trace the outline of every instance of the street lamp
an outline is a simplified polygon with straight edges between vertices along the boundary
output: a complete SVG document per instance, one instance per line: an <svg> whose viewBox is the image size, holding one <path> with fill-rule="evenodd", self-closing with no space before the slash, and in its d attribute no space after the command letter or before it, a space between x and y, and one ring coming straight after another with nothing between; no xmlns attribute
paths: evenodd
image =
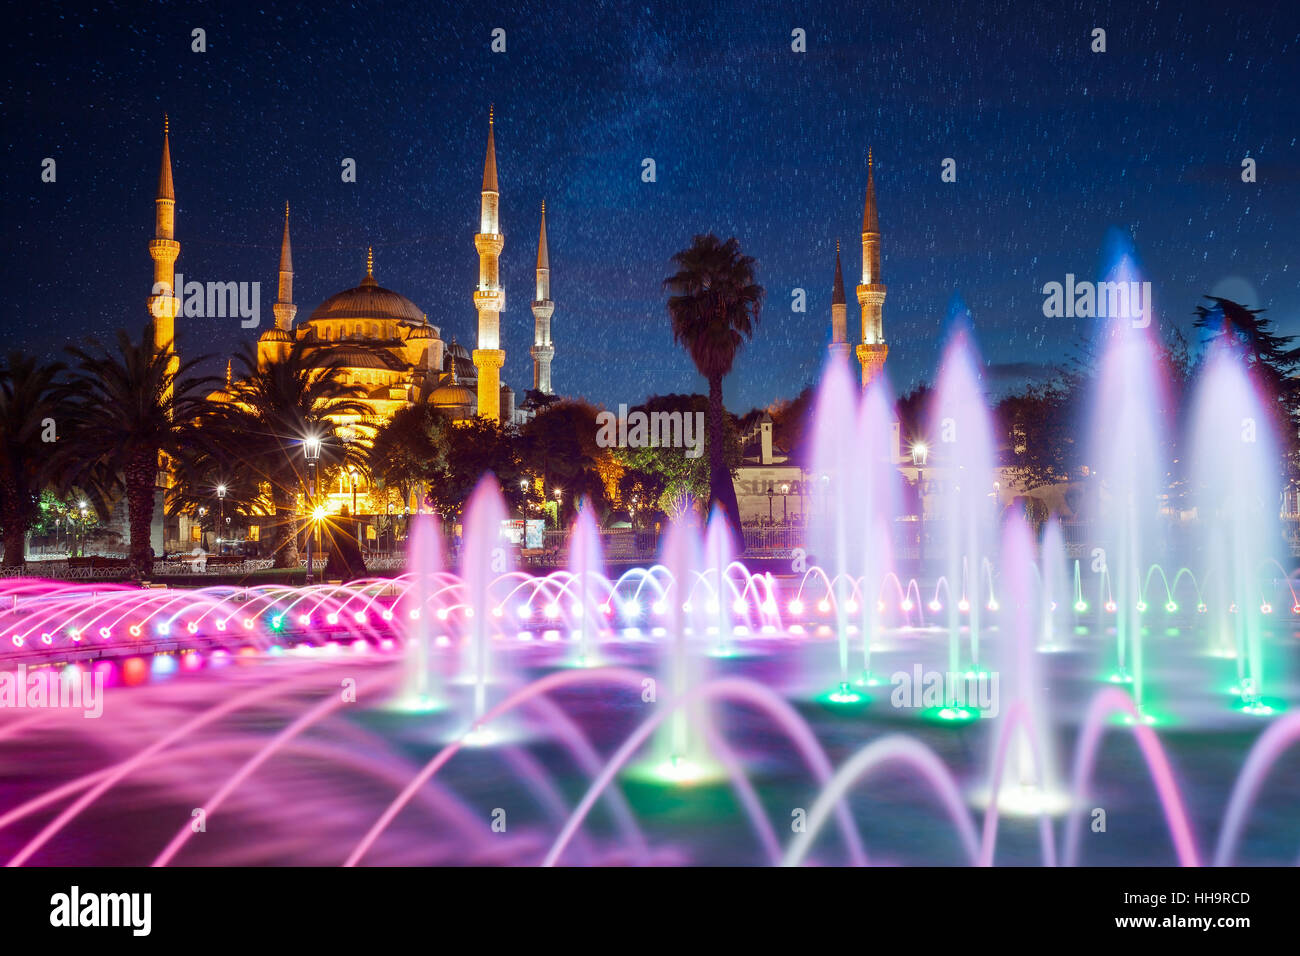
<svg viewBox="0 0 1300 956"><path fill-rule="evenodd" d="M788 483L782 483L781 488L781 492L783 499L783 525L788 525L788 502L787 497L790 487Z"/></svg>
<svg viewBox="0 0 1300 956"><path fill-rule="evenodd" d="M924 492L924 468L928 460L928 446L923 442L917 441L911 445L911 454L914 465L917 469L917 498L918 520L918 563L923 563L925 558L925 515Z"/></svg>
<svg viewBox="0 0 1300 956"><path fill-rule="evenodd" d="M221 555L221 537L222 529L226 522L224 515L224 501L227 490L225 484L219 484L216 489L219 502L219 516L217 538L217 554Z"/></svg>
<svg viewBox="0 0 1300 956"><path fill-rule="evenodd" d="M309 436L303 440L303 451L308 473L308 508L312 507L316 491L316 471L321 449L321 439L316 436ZM306 546L307 558L306 585L314 584L312 547L314 527L309 522ZM311 513L313 521L316 520L315 509Z"/></svg>

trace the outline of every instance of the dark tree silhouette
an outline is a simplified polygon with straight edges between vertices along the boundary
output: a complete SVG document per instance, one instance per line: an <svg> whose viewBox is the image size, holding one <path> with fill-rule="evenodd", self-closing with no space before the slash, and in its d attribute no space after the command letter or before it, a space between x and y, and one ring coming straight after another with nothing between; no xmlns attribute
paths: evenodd
<svg viewBox="0 0 1300 956"><path fill-rule="evenodd" d="M732 473L725 463L722 379L730 372L742 344L751 339L760 314L764 291L756 282L755 259L741 253L737 238L721 241L713 234L695 236L692 245L671 257L678 271L663 281L664 289L669 292L668 309L675 343L681 344L709 385L710 481L710 507L717 501L727 517L735 537L740 540L740 517Z"/></svg>

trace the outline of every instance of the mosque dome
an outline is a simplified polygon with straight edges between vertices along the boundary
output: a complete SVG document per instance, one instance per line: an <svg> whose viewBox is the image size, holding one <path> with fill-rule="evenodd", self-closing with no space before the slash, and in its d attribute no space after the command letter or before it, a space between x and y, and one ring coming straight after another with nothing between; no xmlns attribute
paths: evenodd
<svg viewBox="0 0 1300 956"><path fill-rule="evenodd" d="M402 371L404 366L389 353L381 349L371 349L355 347L348 347L347 344L334 347L322 353L322 357L327 357L330 362L342 368L353 369L366 369Z"/></svg>
<svg viewBox="0 0 1300 956"><path fill-rule="evenodd" d="M396 292L378 285L373 275L373 254L368 254L366 275L358 286L339 292L323 301L310 315L307 322L342 320L363 320L422 325L426 322L425 315L412 301Z"/></svg>
<svg viewBox="0 0 1300 956"><path fill-rule="evenodd" d="M429 403L440 408L472 408L476 400L476 394L467 387L451 382L440 386L432 391L429 397Z"/></svg>

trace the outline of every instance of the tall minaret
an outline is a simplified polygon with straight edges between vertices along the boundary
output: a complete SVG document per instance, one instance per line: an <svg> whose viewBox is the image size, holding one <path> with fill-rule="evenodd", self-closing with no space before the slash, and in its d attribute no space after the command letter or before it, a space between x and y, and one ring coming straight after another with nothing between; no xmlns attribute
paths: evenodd
<svg viewBox="0 0 1300 956"><path fill-rule="evenodd" d="M500 347L500 314L505 304L505 294L499 277L499 258L504 242L499 223L499 195L494 140L494 112L490 108L488 140L481 196L480 232L473 238L480 260L479 281L473 297L478 316L477 348L471 353L478 375L478 415L493 421L500 421L500 371L505 361L505 352Z"/></svg>
<svg viewBox="0 0 1300 956"><path fill-rule="evenodd" d="M888 349L883 336L882 309L887 289L880 281L880 235L874 183L874 171L871 150L868 151L868 178L862 228L863 265L862 282L856 289L856 295L861 308L862 326L862 341L855 351L862 368L862 382L864 389L880 371L886 360Z"/></svg>
<svg viewBox="0 0 1300 956"><path fill-rule="evenodd" d="M180 245L175 239L175 198L169 147L169 120L164 114L164 138L155 209L155 236L150 240L149 251L154 263L154 280L153 291L148 300L148 307L154 323L155 348L170 352L169 369L174 374L180 365L175 346L175 319L180 301L175 288L175 263L180 251Z"/></svg>
<svg viewBox="0 0 1300 956"><path fill-rule="evenodd" d="M550 297L550 273L546 226L546 207L543 199L541 210L541 219L536 270L536 297L531 306L535 319L535 340L531 352L534 362L534 389L546 395L553 394L551 379L551 364L554 354L551 336L551 319L554 309L554 303Z"/></svg>
<svg viewBox="0 0 1300 956"><path fill-rule="evenodd" d="M293 302L293 270L289 228L289 205L286 201L284 229L280 258L277 297L272 307L275 318L274 325L261 334L258 341L258 357L259 367L285 361L292 347L293 341L292 323L296 313L296 306Z"/></svg>
<svg viewBox="0 0 1300 956"><path fill-rule="evenodd" d="M276 326L280 331L292 332L292 323L296 315L296 306L293 302L293 279L294 273L291 250L289 221L290 207L286 200L284 228L280 258L277 301L272 305Z"/></svg>
<svg viewBox="0 0 1300 956"><path fill-rule="evenodd" d="M832 338L830 349L834 358L838 361L848 361L851 351L847 338L847 309L840 255L840 243L837 239L832 304L831 308L832 326Z"/></svg>

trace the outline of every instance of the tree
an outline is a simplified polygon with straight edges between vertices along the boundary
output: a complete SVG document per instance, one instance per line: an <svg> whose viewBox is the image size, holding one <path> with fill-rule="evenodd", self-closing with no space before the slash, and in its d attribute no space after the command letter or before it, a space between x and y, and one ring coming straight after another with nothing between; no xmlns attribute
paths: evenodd
<svg viewBox="0 0 1300 956"><path fill-rule="evenodd" d="M724 242L711 234L695 236L692 245L671 257L678 270L662 282L669 295L667 306L675 343L682 345L709 386L709 504L720 503L735 535L739 539L741 525L732 472L725 464L722 380L732 369L737 352L752 336L759 318L765 290L757 284L754 259L741 253L738 241L733 237Z"/></svg>
<svg viewBox="0 0 1300 956"><path fill-rule="evenodd" d="M379 427L368 451L369 472L385 487L397 490L404 504L409 502L412 494L418 491L422 494L425 486L446 468L448 450L452 440L452 421L447 414L435 406L419 403L400 408L390 420Z"/></svg>
<svg viewBox="0 0 1300 956"><path fill-rule="evenodd" d="M816 388L810 385L804 387L794 399L778 402L769 409L773 421L773 441L786 452L791 462L804 463L809 462L812 439L811 416L816 404Z"/></svg>
<svg viewBox="0 0 1300 956"><path fill-rule="evenodd" d="M1104 354L1117 336L1128 332L1114 327L1097 338L1080 340L1071 359L1055 369L1048 381L1028 384L1020 391L1003 397L993 413L1001 436L1000 458L1010 469L1013 477L1030 487L1076 480L1083 476L1085 465L1097 465L1088 458L1096 453L1097 423L1089 423L1095 401L1103 385L1101 377ZM1182 492L1182 457L1178 452L1180 410L1184 407L1193 368L1185 337L1178 329L1166 325L1161 337L1152 341L1151 370L1157 386L1151 392L1156 405L1151 411L1158 424L1163 445L1156 460L1172 463L1170 472L1163 478L1172 503Z"/></svg>
<svg viewBox="0 0 1300 956"><path fill-rule="evenodd" d="M619 449L619 457L629 472L639 472L654 476L659 489L656 500L642 500L639 504L644 507L652 505L670 517L677 518L709 499L710 494L713 451L713 436L706 431L704 453L694 458L687 456L688 449L665 446L653 447L631 447ZM705 396L672 394L664 396L654 396L629 411L643 411L649 416L659 413L689 415L706 414L711 402ZM726 414L723 428L722 466L729 479L741 459L741 449L734 417Z"/></svg>
<svg viewBox="0 0 1300 956"><path fill-rule="evenodd" d="M115 353L92 339L86 348L68 347L77 364L72 381L73 394L71 442L61 443L63 453L56 457L71 479L99 489L93 497L101 514L110 493L123 492L127 503L129 534L128 557L137 574L149 574L153 559L149 538L163 461L184 459L191 451L212 411L204 395L216 379L192 374L203 356L172 367L176 360L169 343L157 344L152 321L146 323L140 341L133 341L126 331L117 331Z"/></svg>
<svg viewBox="0 0 1300 956"><path fill-rule="evenodd" d="M1252 377L1271 399L1274 415L1273 425L1291 470L1295 471L1300 419L1300 347L1295 346L1296 337L1276 335L1272 321L1261 317L1265 310L1248 308L1231 300L1212 296L1205 296L1213 305L1198 305L1194 311L1198 317L1194 324L1207 342L1220 342L1228 345L1244 362Z"/></svg>
<svg viewBox="0 0 1300 956"><path fill-rule="evenodd" d="M660 501L666 489L666 478L660 473L630 468L624 470L618 482L619 499L623 507L628 510L633 527L654 520L655 516L664 513L660 507Z"/></svg>
<svg viewBox="0 0 1300 956"><path fill-rule="evenodd" d="M256 487L256 498L235 505L273 515L275 567L297 568L298 557L296 512L299 493L306 488L306 465L302 448L303 439L311 434L322 441L318 488L324 486L323 470L351 465L366 467L366 442L346 440L354 427L347 423L365 418L371 409L359 399L361 387L344 384L342 360L304 339L297 339L281 359L260 364L255 343L248 343L236 357L240 370L223 400L213 403L214 413L206 434L210 468L237 468L243 477L235 486L246 496ZM177 506L194 506L193 490L177 495Z"/></svg>
<svg viewBox="0 0 1300 956"><path fill-rule="evenodd" d="M42 491L57 480L50 441L57 440L59 427L68 428L66 393L56 379L64 367L61 363L39 365L34 358L15 351L10 353L0 366L0 524L3 528L4 564L8 568L22 567L25 560L25 541L28 530L38 515L38 505Z"/></svg>
<svg viewBox="0 0 1300 956"><path fill-rule="evenodd" d="M585 402L566 400L548 405L520 429L519 450L523 467L533 475L542 479L542 494L552 500L556 490L561 491L560 512L575 507L581 499L587 499L601 516L608 509L608 497L599 466L603 453L596 443L598 410Z"/></svg>
<svg viewBox="0 0 1300 956"><path fill-rule="evenodd" d="M508 509L517 510L523 500L520 482L524 477L515 437L508 427L481 417L476 417L460 423L451 429L449 450L443 467L430 486L429 499L435 510L445 518L457 517L482 476L491 471L500 484Z"/></svg>

